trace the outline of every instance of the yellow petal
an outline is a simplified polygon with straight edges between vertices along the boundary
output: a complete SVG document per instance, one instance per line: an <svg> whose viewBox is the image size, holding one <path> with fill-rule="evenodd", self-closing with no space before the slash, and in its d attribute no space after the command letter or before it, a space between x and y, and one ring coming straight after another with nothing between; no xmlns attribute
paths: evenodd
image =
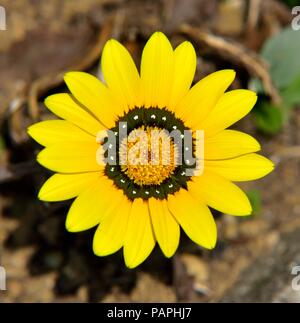
<svg viewBox="0 0 300 323"><path fill-rule="evenodd" d="M95 142L90 142L62 142L48 147L44 149L39 153L37 157L37 161L43 166L51 170L56 172L67 173L75 173L93 171L99 171L104 168L104 165L100 165L97 161L97 152L99 145Z"/></svg>
<svg viewBox="0 0 300 323"><path fill-rule="evenodd" d="M245 193L238 187L234 184L222 177L209 171L205 170L201 176L196 176L192 178L193 180L188 182L188 190L194 198L202 200L211 207L221 212L228 214L241 216L244 215L250 215L252 211L251 205Z"/></svg>
<svg viewBox="0 0 300 323"><path fill-rule="evenodd" d="M105 127L110 128L114 127L119 111L120 113L119 107L114 101L109 91L103 83L98 79L94 76L90 74L82 72L69 72L65 74L64 79L69 89L75 98L94 115L98 118Z"/></svg>
<svg viewBox="0 0 300 323"><path fill-rule="evenodd" d="M144 94L144 103L145 107L167 107L170 99L171 87L173 78L174 54L171 44L165 35L160 32L155 32L149 39L144 48L141 61L141 70L142 90Z"/></svg>
<svg viewBox="0 0 300 323"><path fill-rule="evenodd" d="M216 243L217 233L216 225L212 215L209 209L204 203L200 202L191 196L184 188L172 195L168 195L168 207L170 211L181 226L190 239L196 243L208 249L213 249Z"/></svg>
<svg viewBox="0 0 300 323"><path fill-rule="evenodd" d="M46 105L48 109L61 118L66 120L84 130L92 135L97 136L98 132L105 129L104 126L89 113L87 112L76 103L69 94L65 93L61 93L59 94L55 94L47 97L45 101L45 105Z"/></svg>
<svg viewBox="0 0 300 323"><path fill-rule="evenodd" d="M156 239L161 249L166 257L172 257L178 247L180 234L180 229L178 224L172 215L169 211L167 205L166 200L160 200L153 198L148 199L149 205L150 214L154 232Z"/></svg>
<svg viewBox="0 0 300 323"><path fill-rule="evenodd" d="M105 44L102 55L101 66L105 81L115 97L119 99L121 107L126 111L130 108L137 106L141 106L141 99L140 95L141 89L140 90L141 84L140 78L135 64L131 56L125 47L115 40L111 39Z"/></svg>
<svg viewBox="0 0 300 323"><path fill-rule="evenodd" d="M62 120L46 120L48 121L43 121L35 124L31 126L27 129L29 135L36 141L43 146L47 146L58 143L62 141L89 141L95 142L96 138L69 122Z"/></svg>
<svg viewBox="0 0 300 323"><path fill-rule="evenodd" d="M208 160L221 159L225 159L237 157L244 154L256 152L260 150L260 144L251 136L242 132L231 130L224 130L214 136L205 139L204 149L205 153L205 159Z"/></svg>
<svg viewBox="0 0 300 323"><path fill-rule="evenodd" d="M204 129L206 138L207 137L214 135L235 123L249 113L254 106L257 100L257 96L255 92L248 90L239 89L227 92L222 96L218 102L215 107L205 120L200 124L199 123L198 129Z"/></svg>
<svg viewBox="0 0 300 323"><path fill-rule="evenodd" d="M97 225L108 215L119 207L124 197L124 196L121 190L117 189L113 186L112 181L108 180L104 175L99 180L78 196L72 205L68 213L66 221L66 229L70 232L77 232L89 229Z"/></svg>
<svg viewBox="0 0 300 323"><path fill-rule="evenodd" d="M222 176L232 181L248 181L258 179L266 175L271 172L274 168L274 164L268 159L260 155L256 154L248 154L236 158L224 160L212 161L205 161L205 169L209 170Z"/></svg>
<svg viewBox="0 0 300 323"><path fill-rule="evenodd" d="M96 255L100 256L104 256L115 253L117 251L123 246L125 236L127 229L128 220L132 202L130 201L124 196L119 208L104 218L101 223L98 227L94 236L93 243L93 250Z"/></svg>
<svg viewBox="0 0 300 323"><path fill-rule="evenodd" d="M196 128L212 110L226 89L227 89L234 79L236 73L232 70L222 70L213 73L207 76L194 85L187 95L183 98L175 109L176 115L184 120L187 126L196 130L202 128Z"/></svg>
<svg viewBox="0 0 300 323"><path fill-rule="evenodd" d="M149 214L148 203L144 201L140 198L133 200L131 211L129 217L127 231L125 236L124 245L124 253L125 263L127 267L132 268L136 267L146 259L149 255L153 249L155 245L155 241Z"/></svg>
<svg viewBox="0 0 300 323"><path fill-rule="evenodd" d="M176 48L174 52L174 77L171 91L169 107L173 111L181 98L186 95L191 85L194 78L197 63L197 59L194 47L189 41L185 41Z"/></svg>
<svg viewBox="0 0 300 323"><path fill-rule="evenodd" d="M73 198L77 196L86 189L99 179L101 173L97 172L87 172L89 173L67 174L56 174L49 178L43 185L39 192L39 199L45 201L60 201L69 199Z"/></svg>

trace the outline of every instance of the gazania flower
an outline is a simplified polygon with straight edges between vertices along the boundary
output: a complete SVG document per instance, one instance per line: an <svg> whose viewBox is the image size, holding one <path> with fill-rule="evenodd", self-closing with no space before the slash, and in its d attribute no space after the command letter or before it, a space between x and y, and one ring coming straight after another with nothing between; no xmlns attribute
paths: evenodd
<svg viewBox="0 0 300 323"><path fill-rule="evenodd" d="M196 67L196 55L193 46L186 40L174 50L164 34L157 32L150 37L143 51L139 73L128 51L117 40L109 40L103 50L101 65L105 83L84 72L68 72L64 78L71 94L63 93L49 96L45 101L46 107L63 120L44 121L29 127L29 133L35 140L46 148L39 153L37 159L40 164L56 173L46 181L39 193L39 199L46 201L58 201L76 198L69 210L66 221L66 229L71 232L83 231L97 226L93 242L93 250L96 255L103 256L111 254L123 247L125 262L129 268L136 267L148 257L157 242L166 257L171 257L178 247L181 227L192 241L207 249L215 248L217 234L216 225L209 206L224 213L240 216L251 214L251 206L245 193L232 182L246 181L261 178L273 169L273 163L255 152L260 151L260 145L254 138L240 131L224 130L249 113L257 99L256 94L248 90L234 90L225 92L235 78L234 70L221 70L206 77L191 87ZM137 142L148 158L151 152L149 140L140 141L137 134L142 130L150 140L155 129L161 135L155 164L136 162L126 154ZM189 148L170 137L171 131L177 129L184 139L186 130L192 131L192 157L202 165L201 172L193 172L191 161L183 158L182 164L177 161ZM163 163L165 146L161 144L164 139L169 139L170 163ZM195 148L199 140L204 149L204 155ZM198 140L194 133L199 130L205 134ZM127 134L121 138L120 130L124 127ZM112 134L115 140L111 141L108 134ZM104 162L99 163L99 153Z"/></svg>

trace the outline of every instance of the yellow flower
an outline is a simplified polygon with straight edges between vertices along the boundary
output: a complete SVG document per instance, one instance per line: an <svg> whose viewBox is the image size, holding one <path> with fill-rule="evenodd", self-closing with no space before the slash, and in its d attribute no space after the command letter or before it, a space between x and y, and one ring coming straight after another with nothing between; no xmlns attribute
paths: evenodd
<svg viewBox="0 0 300 323"><path fill-rule="evenodd" d="M178 246L181 227L192 241L208 249L214 248L217 236L216 225L208 206L225 213L239 216L251 214L251 206L245 193L232 182L253 180L265 176L274 168L272 162L254 152L260 151L260 145L254 138L240 131L224 130L249 113L257 99L256 94L248 90L234 90L225 92L235 78L234 70L221 70L206 77L190 88L193 80L196 67L196 53L191 43L185 41L174 50L164 34L156 31L150 38L143 51L139 73L128 51L117 40L109 40L103 50L101 65L105 83L86 73L80 72L70 72L65 75L65 81L72 95L64 93L49 96L45 101L46 107L63 120L44 121L29 127L28 133L38 142L45 147L36 158L40 164L57 173L46 181L39 193L39 199L46 201L58 201L76 198L69 210L66 221L66 229L71 232L77 232L97 226L93 242L94 253L99 256L109 255L123 247L125 262L129 268L136 267L148 257L157 242L166 257L172 257ZM191 148L194 159L193 165L184 157L189 148L169 136L172 130L177 130L185 140L186 131L191 130L193 134ZM149 142L155 130L161 135L156 156L156 164L147 163L151 151ZM136 162L128 154L138 142L145 155L146 163ZM169 139L170 163L164 163L166 145L161 145L164 139ZM139 140L139 132L145 132L147 141ZM193 171L197 162L201 165L200 172ZM199 130L205 136L197 138L194 133ZM121 138L122 127L126 128L126 135ZM113 134L116 144L107 134ZM99 163L99 155L104 162ZM204 144L204 157L201 148Z"/></svg>

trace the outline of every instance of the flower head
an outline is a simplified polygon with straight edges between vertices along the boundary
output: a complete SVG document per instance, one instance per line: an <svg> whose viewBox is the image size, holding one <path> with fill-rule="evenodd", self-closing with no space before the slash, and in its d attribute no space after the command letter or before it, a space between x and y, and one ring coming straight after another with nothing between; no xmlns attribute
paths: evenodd
<svg viewBox="0 0 300 323"><path fill-rule="evenodd" d="M240 131L224 130L249 113L257 99L256 94L248 90L226 91L236 75L233 70L222 70L211 74L191 87L196 67L196 55L192 44L185 41L174 50L164 34L157 31L151 36L143 51L139 73L128 51L117 40L109 40L103 50L101 65L105 83L84 72L68 72L64 79L71 93L62 93L49 96L45 101L46 107L62 119L41 122L29 127L28 133L39 143L45 147L37 157L38 163L57 173L46 181L39 193L39 199L46 201L58 201L76 198L69 210L66 221L66 229L72 233L98 226L94 236L93 249L96 255L103 256L111 254L123 247L126 266L131 268L136 267L148 257L157 242L166 257L172 257L179 244L180 226L194 242L208 249L214 248L217 236L216 225L209 207L225 213L241 216L251 214L251 206L245 193L232 182L253 180L265 176L274 168L272 162L254 152L260 151L260 145L254 138Z"/></svg>

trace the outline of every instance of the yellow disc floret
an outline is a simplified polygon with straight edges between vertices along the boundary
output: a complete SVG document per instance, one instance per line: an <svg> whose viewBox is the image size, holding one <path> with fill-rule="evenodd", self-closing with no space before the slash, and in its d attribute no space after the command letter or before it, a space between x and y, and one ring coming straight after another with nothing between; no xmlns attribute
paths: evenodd
<svg viewBox="0 0 300 323"><path fill-rule="evenodd" d="M178 154L178 150L172 139L167 132L159 128L150 126L146 127L143 126L133 130L121 143L119 152L121 169L133 182L141 186L144 185L158 185L171 176L175 171Z"/></svg>

